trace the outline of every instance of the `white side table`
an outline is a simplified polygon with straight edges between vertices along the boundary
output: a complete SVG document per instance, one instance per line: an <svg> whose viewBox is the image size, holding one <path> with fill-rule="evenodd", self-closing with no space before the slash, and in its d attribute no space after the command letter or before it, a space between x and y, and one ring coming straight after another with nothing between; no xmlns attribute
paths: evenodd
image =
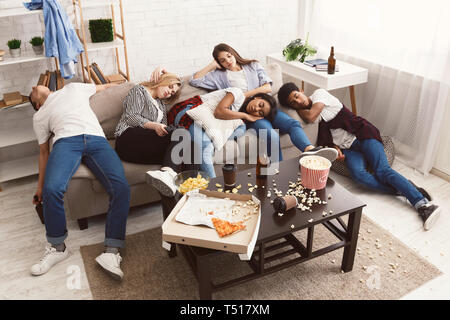
<svg viewBox="0 0 450 320"><path fill-rule="evenodd" d="M317 72L314 67L308 66L300 62L296 61L287 62L281 53L267 55L267 64L276 63L280 65L282 72L300 80L302 80L302 89L304 89L304 81L318 87L327 90L332 90L347 87L349 86L352 111L356 116L357 113L354 86L355 85L367 82L368 76L368 70L364 68L357 66L338 60L335 64L339 66L339 71L332 75L330 75L326 72Z"/></svg>

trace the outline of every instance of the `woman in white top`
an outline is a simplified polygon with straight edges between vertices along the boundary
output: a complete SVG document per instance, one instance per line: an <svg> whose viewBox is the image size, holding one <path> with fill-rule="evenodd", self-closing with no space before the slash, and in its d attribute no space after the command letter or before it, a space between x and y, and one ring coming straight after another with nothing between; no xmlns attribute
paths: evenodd
<svg viewBox="0 0 450 320"><path fill-rule="evenodd" d="M223 43L216 45L212 53L214 60L198 72L194 73L190 81L191 85L211 90L224 89L230 87L236 87L241 89L244 93L246 98L262 93L270 94L272 81L264 69L258 61L243 58L229 45ZM330 148L323 150L319 147L312 145L298 121L279 109L275 114L272 119L263 118L253 122L247 122L247 129L250 128L254 129L260 138L264 137L263 133L267 133L266 139L267 149L267 154L271 157L274 162L283 161L279 134L289 134L291 141L304 155L311 154L319 154L325 156L333 162L337 155L337 152ZM277 141L277 146L272 146L270 141ZM272 149L275 151L272 155Z"/></svg>

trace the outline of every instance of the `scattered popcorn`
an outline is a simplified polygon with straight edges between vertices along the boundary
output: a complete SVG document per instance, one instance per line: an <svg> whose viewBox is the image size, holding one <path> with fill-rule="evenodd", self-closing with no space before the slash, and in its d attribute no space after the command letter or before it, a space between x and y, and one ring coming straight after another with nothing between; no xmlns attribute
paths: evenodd
<svg viewBox="0 0 450 320"><path fill-rule="evenodd" d="M216 190L219 192L223 192L223 190L224 189L220 188Z"/></svg>
<svg viewBox="0 0 450 320"><path fill-rule="evenodd" d="M308 220L309 223L313 222L313 219L312 218Z"/></svg>
<svg viewBox="0 0 450 320"><path fill-rule="evenodd" d="M296 227L292 224L291 227L292 229Z"/></svg>
<svg viewBox="0 0 450 320"><path fill-rule="evenodd" d="M232 191L232 193L237 193L238 191L238 189L237 188L233 188Z"/></svg>
<svg viewBox="0 0 450 320"><path fill-rule="evenodd" d="M330 193L328 196L328 199L332 199L332 195Z"/></svg>
<svg viewBox="0 0 450 320"><path fill-rule="evenodd" d="M251 172L248 172L247 176L248 174L249 178L251 176Z"/></svg>
<svg viewBox="0 0 450 320"><path fill-rule="evenodd" d="M278 213L278 216L281 216L279 217L283 216L283 213Z"/></svg>
<svg viewBox="0 0 450 320"><path fill-rule="evenodd" d="M239 190L240 188L241 190L242 185L240 184L235 188Z"/></svg>
<svg viewBox="0 0 450 320"><path fill-rule="evenodd" d="M219 188L222 187L222 185L218 183L214 184L217 185L215 186Z"/></svg>

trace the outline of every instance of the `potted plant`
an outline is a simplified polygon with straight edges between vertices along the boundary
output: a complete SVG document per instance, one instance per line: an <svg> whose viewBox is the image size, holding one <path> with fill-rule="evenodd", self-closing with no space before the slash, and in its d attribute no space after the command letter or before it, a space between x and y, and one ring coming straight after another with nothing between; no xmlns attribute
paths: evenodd
<svg viewBox="0 0 450 320"><path fill-rule="evenodd" d="M312 47L308 44L308 35L307 38L305 42L304 43L301 39L297 39L292 41L284 48L283 52L283 56L287 57L286 58L286 61L292 61L297 60L301 62L304 62L306 57L309 56L316 54L317 50Z"/></svg>
<svg viewBox="0 0 450 320"><path fill-rule="evenodd" d="M34 37L28 42L32 45L33 51L34 51L36 55L42 55L43 53L43 48L44 38L37 36L38 37Z"/></svg>
<svg viewBox="0 0 450 320"><path fill-rule="evenodd" d="M21 53L21 40L16 39L12 39L8 41L7 44L9 48L10 53L13 58L19 57Z"/></svg>

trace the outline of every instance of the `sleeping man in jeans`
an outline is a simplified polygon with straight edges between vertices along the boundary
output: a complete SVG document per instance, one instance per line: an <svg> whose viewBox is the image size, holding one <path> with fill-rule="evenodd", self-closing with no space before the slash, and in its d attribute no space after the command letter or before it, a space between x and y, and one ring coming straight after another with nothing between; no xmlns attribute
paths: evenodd
<svg viewBox="0 0 450 320"><path fill-rule="evenodd" d="M344 161L353 179L358 183L368 188L393 195L404 195L418 212L423 221L424 230L429 230L438 218L440 213L440 208L436 205L430 203L431 198L425 190L416 186L410 181L391 168L387 160L379 130L368 121L351 113L338 99L323 89L317 89L309 98L293 83L286 83L279 89L278 97L281 105L295 109L306 122L311 123L320 117L319 129L317 145L327 146L336 148L338 152L338 160ZM368 165L372 168L373 174L367 171Z"/></svg>
<svg viewBox="0 0 450 320"><path fill-rule="evenodd" d="M120 267L121 257L118 248L123 248L125 244L126 223L129 209L130 192L121 161L109 144L97 119L89 104L89 98L95 93L108 87L113 84L101 85L72 83L53 93L46 86L37 86L32 89L30 100L36 112L33 117L33 126L40 147L39 164L39 177L37 190L33 202L42 202L47 239L50 245L46 249L44 254L40 261L31 267L31 274L36 276L44 274L55 264L67 258L69 254L64 242L67 237L66 221L63 198L70 180L82 162L90 169L107 191L110 201L106 219L105 236L105 244L106 250L96 258L97 263L116 279L122 279L123 273ZM54 133L53 148L50 153L49 139Z"/></svg>

